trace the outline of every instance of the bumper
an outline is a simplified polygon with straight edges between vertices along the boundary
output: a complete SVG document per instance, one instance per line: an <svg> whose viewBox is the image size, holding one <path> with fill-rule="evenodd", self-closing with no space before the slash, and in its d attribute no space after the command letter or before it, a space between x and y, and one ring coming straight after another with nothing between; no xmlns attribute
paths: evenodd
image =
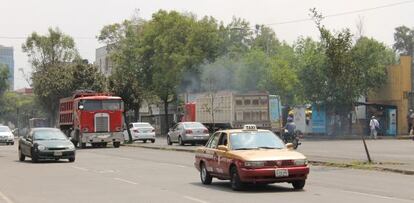
<svg viewBox="0 0 414 203"><path fill-rule="evenodd" d="M285 177L275 177L275 168L250 169L244 168L239 168L239 175L242 182L259 183L268 183L285 182L289 182L299 180L304 180L306 179L308 174L309 174L309 167L307 166L302 166L304 167L299 167L283 168L288 170L289 176Z"/></svg>
<svg viewBox="0 0 414 203"><path fill-rule="evenodd" d="M208 141L210 137L207 133L206 135L187 135L183 136L183 141L188 142L188 141L195 142L204 143Z"/></svg>
<svg viewBox="0 0 414 203"><path fill-rule="evenodd" d="M106 132L104 133L83 133L82 138L82 142L85 143L92 143L111 142L122 142L124 141L124 137L122 132Z"/></svg>
<svg viewBox="0 0 414 203"><path fill-rule="evenodd" d="M63 150L55 151L51 151L48 150L44 151L38 151L37 154L38 158L41 159L53 159L57 158L62 159L66 159L75 157L75 150L67 150L61 151Z"/></svg>
<svg viewBox="0 0 414 203"><path fill-rule="evenodd" d="M14 143L14 139L0 139L0 143Z"/></svg>
<svg viewBox="0 0 414 203"><path fill-rule="evenodd" d="M154 139L155 141L155 133L136 133L132 134L132 139L135 140L145 140L152 139L150 140Z"/></svg>

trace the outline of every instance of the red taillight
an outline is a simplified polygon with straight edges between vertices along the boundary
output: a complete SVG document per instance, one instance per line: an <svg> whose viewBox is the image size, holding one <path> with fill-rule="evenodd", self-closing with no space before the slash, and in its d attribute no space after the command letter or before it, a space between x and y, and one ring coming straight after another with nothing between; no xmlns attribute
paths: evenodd
<svg viewBox="0 0 414 203"><path fill-rule="evenodd" d="M188 134L192 134L194 132L191 130L186 130L185 133Z"/></svg>
<svg viewBox="0 0 414 203"><path fill-rule="evenodd" d="M206 134L210 133L209 132L208 129L205 129L203 132Z"/></svg>

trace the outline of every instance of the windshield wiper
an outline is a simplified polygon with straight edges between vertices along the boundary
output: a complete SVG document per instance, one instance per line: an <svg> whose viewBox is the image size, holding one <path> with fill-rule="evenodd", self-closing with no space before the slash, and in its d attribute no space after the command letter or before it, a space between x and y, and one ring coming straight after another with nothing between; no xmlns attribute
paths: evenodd
<svg viewBox="0 0 414 203"><path fill-rule="evenodd" d="M234 150L246 150L259 149L256 147L252 147L254 148L238 148Z"/></svg>
<svg viewBox="0 0 414 203"><path fill-rule="evenodd" d="M268 149L280 149L282 148L274 147L265 146L261 146L257 148Z"/></svg>

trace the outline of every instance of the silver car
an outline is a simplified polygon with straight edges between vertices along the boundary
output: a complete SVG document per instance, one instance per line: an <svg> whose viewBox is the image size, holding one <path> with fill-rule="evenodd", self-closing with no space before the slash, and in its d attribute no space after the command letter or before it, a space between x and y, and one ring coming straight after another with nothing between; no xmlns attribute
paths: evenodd
<svg viewBox="0 0 414 203"><path fill-rule="evenodd" d="M178 143L179 145L183 145L187 143L191 143L193 145L199 143L204 145L208 140L210 136L209 133L208 129L201 123L197 122L180 122L175 125L171 128L170 129L167 136L167 143L168 145L172 145L172 143Z"/></svg>
<svg viewBox="0 0 414 203"><path fill-rule="evenodd" d="M151 124L144 122L137 122L133 123L130 123L128 126L130 130L133 142L134 141L140 140L146 143L148 139L150 141L153 143L154 143L156 138L155 134L155 130L153 126L151 126ZM125 129L124 134L124 136L125 140L129 140L128 132Z"/></svg>
<svg viewBox="0 0 414 203"><path fill-rule="evenodd" d="M10 145L9 144L13 145L14 143L14 136L12 132L8 126L0 126L0 143L6 143L6 145Z"/></svg>

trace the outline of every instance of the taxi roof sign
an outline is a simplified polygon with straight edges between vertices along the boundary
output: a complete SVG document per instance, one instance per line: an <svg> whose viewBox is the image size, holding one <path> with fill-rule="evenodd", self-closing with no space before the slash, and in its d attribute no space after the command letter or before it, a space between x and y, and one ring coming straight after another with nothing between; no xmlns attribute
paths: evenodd
<svg viewBox="0 0 414 203"><path fill-rule="evenodd" d="M247 124L243 126L243 130L246 131L257 131L257 126L253 124Z"/></svg>

